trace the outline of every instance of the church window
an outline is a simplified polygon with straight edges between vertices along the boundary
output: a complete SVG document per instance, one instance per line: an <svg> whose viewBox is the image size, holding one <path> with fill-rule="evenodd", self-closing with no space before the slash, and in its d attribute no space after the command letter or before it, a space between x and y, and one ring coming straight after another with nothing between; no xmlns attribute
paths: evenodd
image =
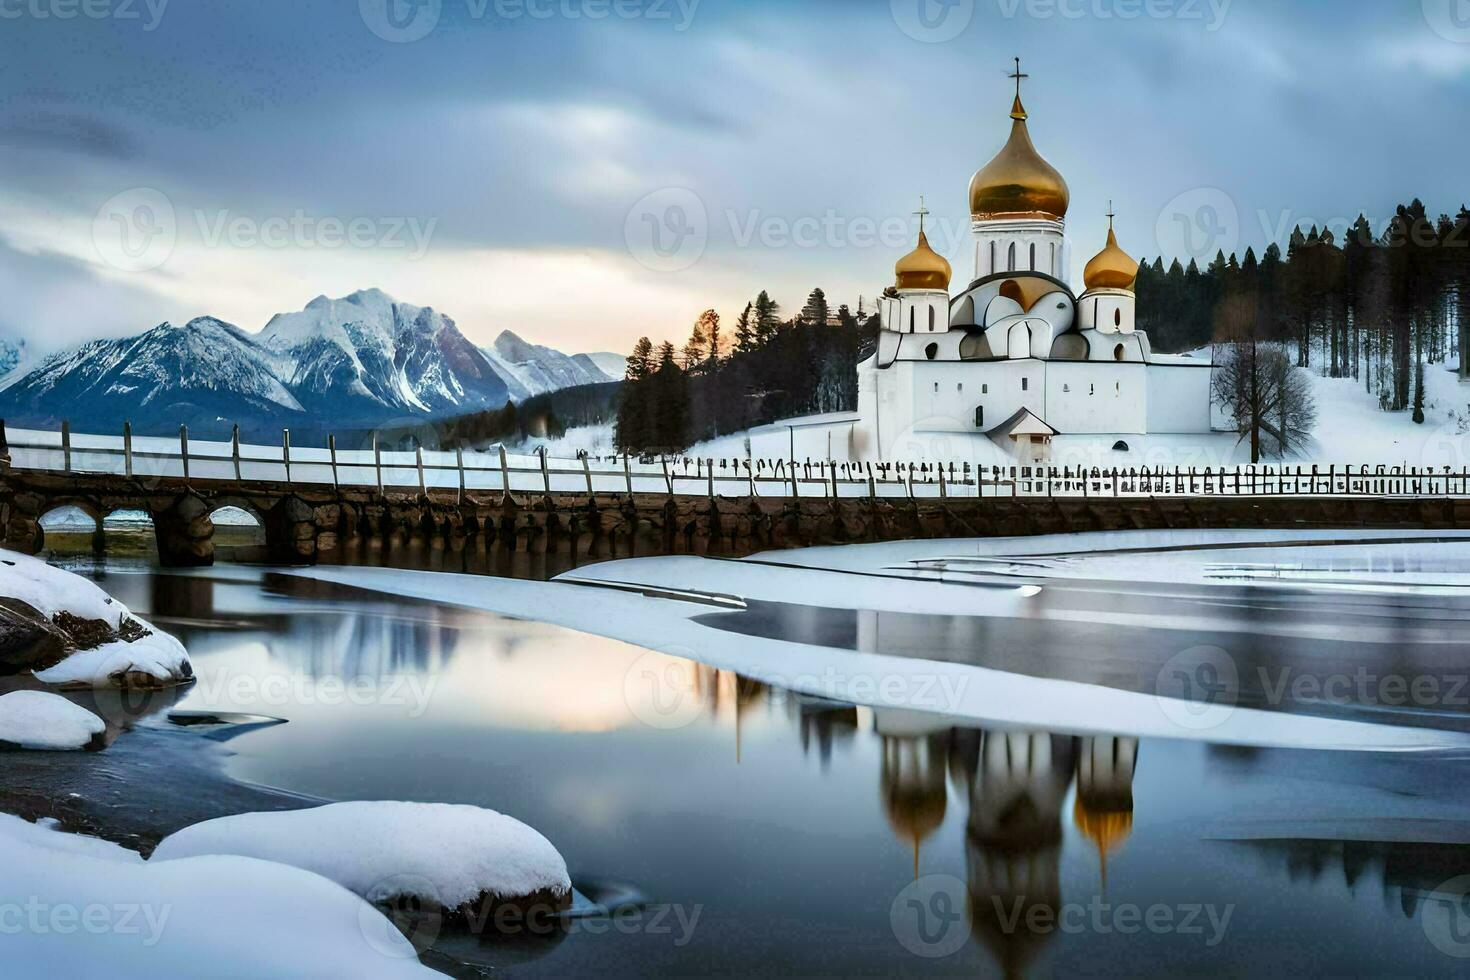
<svg viewBox="0 0 1470 980"><path fill-rule="evenodd" d="M1032 271L1036 271L1036 266L1037 252L1035 243L1030 244L1030 262L1029 267Z"/></svg>
<svg viewBox="0 0 1470 980"><path fill-rule="evenodd" d="M1121 390L1121 386L1120 382L1115 382L1115 394L1120 394Z"/></svg>
<svg viewBox="0 0 1470 980"><path fill-rule="evenodd" d="M928 328L930 332L934 332L936 328L936 310L931 306L928 311Z"/></svg>
<svg viewBox="0 0 1470 980"><path fill-rule="evenodd" d="M1016 271L1016 247L1015 243L1011 243L1008 250L1008 267L1007 271Z"/></svg>
<svg viewBox="0 0 1470 980"><path fill-rule="evenodd" d="M963 383L959 383L957 386L957 391L962 394L964 389L963 387Z"/></svg>
<svg viewBox="0 0 1470 980"><path fill-rule="evenodd" d="M1021 387L1022 391L1029 391L1029 378L1025 377L1022 377L1021 382Z"/></svg>
<svg viewBox="0 0 1470 980"><path fill-rule="evenodd" d="M989 260L988 271L991 275L996 272L997 251L995 241L989 242Z"/></svg>
<svg viewBox="0 0 1470 980"><path fill-rule="evenodd" d="M926 356L928 360L935 360L939 351L938 345L934 343L930 343L925 350ZM936 392L938 386L936 382Z"/></svg>
<svg viewBox="0 0 1470 980"><path fill-rule="evenodd" d="M1070 393L1070 384L1064 384L1062 389L1064 393Z"/></svg>
<svg viewBox="0 0 1470 980"><path fill-rule="evenodd" d="M1116 361L1122 362L1125 358L1125 350L1124 345L1120 344L1115 347L1114 355Z"/></svg>
<svg viewBox="0 0 1470 980"><path fill-rule="evenodd" d="M1117 308L1119 309L1115 309L1115 314L1114 318L1115 322L1115 326L1121 327L1122 318L1121 315L1121 308Z"/></svg>
<svg viewBox="0 0 1470 980"><path fill-rule="evenodd" d="M982 384L982 394L988 394L988 384Z"/></svg>
<svg viewBox="0 0 1470 980"><path fill-rule="evenodd" d="M975 411L975 424L977 428L984 428L984 410L983 406L978 406Z"/></svg>
<svg viewBox="0 0 1470 980"><path fill-rule="evenodd" d="M1089 384L1089 395L1095 395L1095 384Z"/></svg>
<svg viewBox="0 0 1470 980"><path fill-rule="evenodd" d="M1056 244L1052 243L1050 247L1051 251L1051 264L1052 274L1056 276L1060 276L1060 270L1058 265L1057 250Z"/></svg>
<svg viewBox="0 0 1470 980"><path fill-rule="evenodd" d="M939 391L940 386L938 382L934 382L934 391L936 394L940 392Z"/></svg>
<svg viewBox="0 0 1470 980"><path fill-rule="evenodd" d="M910 307L909 314L908 332L914 332L915 328L915 310Z"/></svg>
<svg viewBox="0 0 1470 980"><path fill-rule="evenodd" d="M1113 449L1114 451L1123 452L1130 452L1129 446L1126 441L1122 441L1120 440L1114 444Z"/></svg>

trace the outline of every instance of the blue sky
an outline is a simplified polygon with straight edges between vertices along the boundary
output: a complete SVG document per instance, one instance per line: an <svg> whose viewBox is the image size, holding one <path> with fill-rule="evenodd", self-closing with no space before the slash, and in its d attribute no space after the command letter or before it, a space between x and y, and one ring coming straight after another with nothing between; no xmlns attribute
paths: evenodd
<svg viewBox="0 0 1470 980"><path fill-rule="evenodd" d="M1414 194L1436 211L1454 211L1469 197L1470 0L808 0L208 0L0 0L0 328L47 348L209 313L256 331L272 313L370 285L452 315L469 336L486 343L505 327L565 349L625 351L639 334L679 338L709 305L729 319L762 287L793 308L818 284L838 303L878 293L911 239L919 194L932 210L931 239L966 279L967 183L1007 136L1011 57L1022 57L1034 141L1072 186L1068 230L1077 267L1102 244L1108 199L1115 201L1121 243L1139 257L1283 240L1295 222L1345 224L1362 211L1379 222Z"/></svg>

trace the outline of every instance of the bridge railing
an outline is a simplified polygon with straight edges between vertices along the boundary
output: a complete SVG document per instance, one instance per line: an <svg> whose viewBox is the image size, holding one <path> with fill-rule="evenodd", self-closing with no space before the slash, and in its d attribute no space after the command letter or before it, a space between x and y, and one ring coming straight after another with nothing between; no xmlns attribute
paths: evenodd
<svg viewBox="0 0 1470 980"><path fill-rule="evenodd" d="M274 446L228 441L191 440L185 426L178 438L133 436L128 426L117 436L30 429L6 429L0 420L0 444L7 444L13 470L112 475L139 480L163 478L425 492L618 493L823 498L985 498L1276 497L1470 497L1470 469L1377 465L1246 465L1230 467L1144 467L1110 468L1038 464L1001 466L958 462L939 463L689 457L651 458L604 455L569 459L510 452L499 446L488 451L414 449L410 451L385 449L369 436L366 445L339 446L334 436L326 448L291 446L289 432Z"/></svg>

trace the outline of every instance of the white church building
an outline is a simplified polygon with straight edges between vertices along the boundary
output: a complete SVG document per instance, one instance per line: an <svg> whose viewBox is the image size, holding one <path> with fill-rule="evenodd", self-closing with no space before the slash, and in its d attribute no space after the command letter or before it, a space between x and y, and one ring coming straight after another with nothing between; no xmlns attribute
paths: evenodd
<svg viewBox="0 0 1470 980"><path fill-rule="evenodd" d="M1064 227L1071 196L1063 177L1034 149L1020 95L1018 70L1010 138L999 154L973 177L969 187L974 275L968 286L951 295L951 263L930 248L921 209L918 247L896 263L896 283L880 301L881 326L876 351L858 365L859 397L857 413L777 423L767 435L788 442L792 455L866 460L929 459L978 462L987 465L1046 460L1059 464L1128 465L1190 462L1178 450L1211 440L1210 358L1154 353L1146 333L1136 329L1134 284L1139 266L1119 245L1110 225L1106 246L1087 263L1080 296L1066 282L1070 259Z"/></svg>

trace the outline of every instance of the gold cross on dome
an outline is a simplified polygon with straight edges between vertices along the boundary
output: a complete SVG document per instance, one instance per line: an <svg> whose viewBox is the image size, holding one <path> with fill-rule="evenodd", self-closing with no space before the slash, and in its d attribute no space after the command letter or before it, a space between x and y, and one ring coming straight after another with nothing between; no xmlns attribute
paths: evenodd
<svg viewBox="0 0 1470 980"><path fill-rule="evenodd" d="M1109 221L1110 231L1113 226L1113 220L1116 216L1113 203L1110 199L1107 215Z"/></svg>

